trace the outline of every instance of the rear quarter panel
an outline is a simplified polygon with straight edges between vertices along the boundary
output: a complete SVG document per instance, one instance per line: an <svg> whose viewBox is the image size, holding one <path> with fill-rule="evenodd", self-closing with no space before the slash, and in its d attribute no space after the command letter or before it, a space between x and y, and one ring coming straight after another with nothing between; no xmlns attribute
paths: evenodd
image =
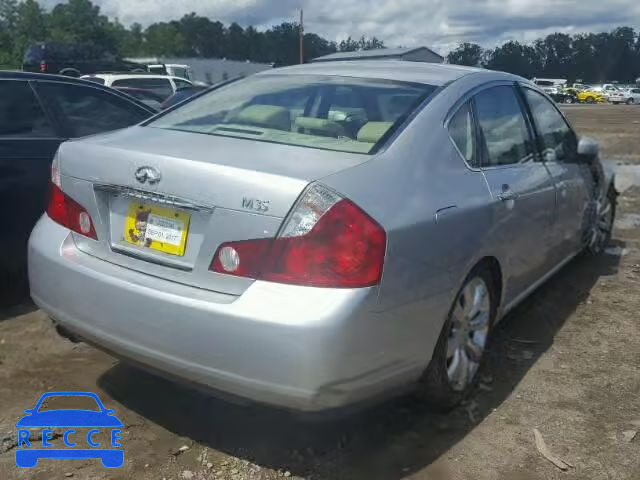
<svg viewBox="0 0 640 480"><path fill-rule="evenodd" d="M380 318L393 318L393 329L389 334L389 346L426 364L430 360L433 349L454 298L471 268L484 256L502 257L493 215L492 199L482 172L468 167L454 146L444 125L448 113L460 98L492 77L481 73L460 79L441 91L413 120L387 149L368 162L321 180L351 198L381 224L387 232L387 251L377 308L387 313Z"/></svg>

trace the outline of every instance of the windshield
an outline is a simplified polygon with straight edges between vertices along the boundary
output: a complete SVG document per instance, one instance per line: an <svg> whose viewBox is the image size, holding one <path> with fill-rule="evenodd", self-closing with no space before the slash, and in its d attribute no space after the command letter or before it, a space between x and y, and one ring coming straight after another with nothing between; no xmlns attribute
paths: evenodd
<svg viewBox="0 0 640 480"><path fill-rule="evenodd" d="M429 85L344 77L285 75L260 75L233 83L204 95L148 124L153 127L292 145L357 153L371 153L375 146L386 138L436 88Z"/></svg>

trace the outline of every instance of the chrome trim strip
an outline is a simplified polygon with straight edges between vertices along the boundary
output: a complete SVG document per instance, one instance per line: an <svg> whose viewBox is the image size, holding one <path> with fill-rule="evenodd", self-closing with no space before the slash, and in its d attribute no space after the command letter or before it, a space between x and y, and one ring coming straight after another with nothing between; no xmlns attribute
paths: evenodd
<svg viewBox="0 0 640 480"><path fill-rule="evenodd" d="M110 193L115 195L129 197L141 200L182 209L195 211L212 213L215 208L210 206L201 204L191 200L178 197L158 192L152 192L129 187L107 184L94 184L94 190Z"/></svg>

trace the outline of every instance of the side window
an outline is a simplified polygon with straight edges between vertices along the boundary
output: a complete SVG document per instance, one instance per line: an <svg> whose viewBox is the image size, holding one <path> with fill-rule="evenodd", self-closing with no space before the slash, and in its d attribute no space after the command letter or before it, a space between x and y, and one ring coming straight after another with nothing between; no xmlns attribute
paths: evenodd
<svg viewBox="0 0 640 480"><path fill-rule="evenodd" d="M145 110L115 95L99 89L77 85L59 83L43 82L38 84L38 89L45 94L49 102L53 105L69 127L73 137L79 137L127 127L140 122L150 116Z"/></svg>
<svg viewBox="0 0 640 480"><path fill-rule="evenodd" d="M0 138L50 138L57 137L44 112L39 102L28 83L23 81L0 81Z"/></svg>
<svg viewBox="0 0 640 480"><path fill-rule="evenodd" d="M497 166L521 163L533 160L533 151L527 125L519 102L513 87L509 86L498 86L482 91L474 97L477 119L484 139L486 162L486 166Z"/></svg>
<svg viewBox="0 0 640 480"><path fill-rule="evenodd" d="M192 87L192 84L189 82L185 80L175 78L174 81L176 85L176 89L188 88Z"/></svg>
<svg viewBox="0 0 640 480"><path fill-rule="evenodd" d="M168 78L149 78L139 77L137 78L132 78L116 80L112 83L112 87L126 87L143 89L151 91L161 96L166 99L167 98L174 93L170 82Z"/></svg>
<svg viewBox="0 0 640 480"><path fill-rule="evenodd" d="M467 101L451 118L448 125L449 134L457 147L460 153L470 166L476 167L478 164L476 156L476 140L475 129L470 105Z"/></svg>
<svg viewBox="0 0 640 480"><path fill-rule="evenodd" d="M535 91L525 88L524 91L526 99L529 105L538 134L540 136L543 158L547 161L555 161L564 162L573 161L577 153L577 138L557 109L544 97Z"/></svg>

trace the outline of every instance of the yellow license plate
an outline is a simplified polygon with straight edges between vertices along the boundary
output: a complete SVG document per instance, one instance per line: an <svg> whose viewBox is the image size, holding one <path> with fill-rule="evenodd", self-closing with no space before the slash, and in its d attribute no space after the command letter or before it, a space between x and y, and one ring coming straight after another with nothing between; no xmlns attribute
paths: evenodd
<svg viewBox="0 0 640 480"><path fill-rule="evenodd" d="M170 208L131 202L129 206L124 229L124 240L136 245L174 255L180 256L184 255L190 219L190 215Z"/></svg>

